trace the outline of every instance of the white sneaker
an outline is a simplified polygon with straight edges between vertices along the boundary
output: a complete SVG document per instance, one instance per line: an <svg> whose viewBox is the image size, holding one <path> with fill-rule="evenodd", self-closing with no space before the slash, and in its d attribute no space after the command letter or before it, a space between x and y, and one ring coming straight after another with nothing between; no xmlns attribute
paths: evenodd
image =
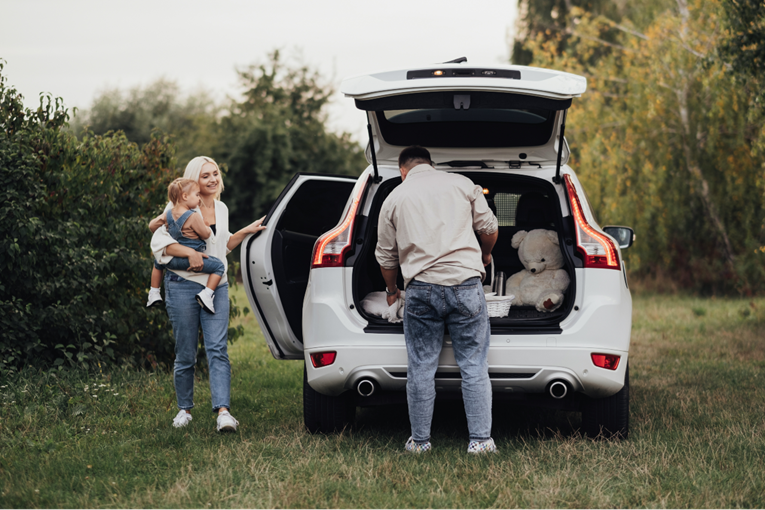
<svg viewBox="0 0 765 510"><path fill-rule="evenodd" d="M159 291L150 291L148 297L147 307L152 307L160 304L164 301Z"/></svg>
<svg viewBox="0 0 765 510"><path fill-rule="evenodd" d="M237 427L239 423L228 411L223 411L218 414L217 421L217 432L235 432Z"/></svg>
<svg viewBox="0 0 765 510"><path fill-rule="evenodd" d="M173 426L176 428L180 428L185 426L189 424L192 420L192 415L184 410L180 410L179 412L173 420Z"/></svg>
<svg viewBox="0 0 765 510"><path fill-rule="evenodd" d="M214 294L208 295L204 290L196 295L196 299L202 308L209 313L214 314L215 310L213 300Z"/></svg>

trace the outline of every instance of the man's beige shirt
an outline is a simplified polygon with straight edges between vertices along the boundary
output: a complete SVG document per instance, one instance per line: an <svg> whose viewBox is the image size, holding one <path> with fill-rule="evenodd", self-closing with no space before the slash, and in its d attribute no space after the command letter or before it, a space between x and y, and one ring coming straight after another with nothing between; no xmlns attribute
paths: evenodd
<svg viewBox="0 0 765 510"><path fill-rule="evenodd" d="M465 176L436 170L429 165L423 164L412 168L403 182L388 197L382 205L378 225L378 242L375 253L376 258L381 267L391 270L400 267L406 286L415 278L419 281L446 286L457 285L472 277L486 277L479 244L474 232L481 234L491 234L497 230L498 223L485 198L482 189Z"/></svg>

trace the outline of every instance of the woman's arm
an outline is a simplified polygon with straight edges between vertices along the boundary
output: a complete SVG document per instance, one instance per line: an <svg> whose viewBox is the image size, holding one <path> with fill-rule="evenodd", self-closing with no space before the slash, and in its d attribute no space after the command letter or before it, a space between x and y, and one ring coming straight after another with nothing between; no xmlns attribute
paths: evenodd
<svg viewBox="0 0 765 510"><path fill-rule="evenodd" d="M176 243L167 246L165 249L165 253L174 257L184 258L188 258L189 262L189 266L188 270L197 272L202 270L204 266L203 258L209 258L208 255L198 252L191 248Z"/></svg>
<svg viewBox="0 0 765 510"><path fill-rule="evenodd" d="M232 235L229 239L227 245L227 249L230 251L235 249L244 239L247 235L256 233L268 227L262 225L262 223L266 216L264 216L251 224Z"/></svg>

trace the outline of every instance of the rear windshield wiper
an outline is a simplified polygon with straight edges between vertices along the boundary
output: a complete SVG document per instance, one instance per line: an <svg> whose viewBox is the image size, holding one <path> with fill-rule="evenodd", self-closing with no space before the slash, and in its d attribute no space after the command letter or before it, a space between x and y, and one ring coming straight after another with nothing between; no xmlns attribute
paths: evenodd
<svg viewBox="0 0 765 510"><path fill-rule="evenodd" d="M452 161L441 163L437 163L437 165L447 165L454 168L455 167L459 168L470 167L478 167L484 169L492 169L495 167L489 167L485 162L481 161L465 161L460 160L456 161Z"/></svg>

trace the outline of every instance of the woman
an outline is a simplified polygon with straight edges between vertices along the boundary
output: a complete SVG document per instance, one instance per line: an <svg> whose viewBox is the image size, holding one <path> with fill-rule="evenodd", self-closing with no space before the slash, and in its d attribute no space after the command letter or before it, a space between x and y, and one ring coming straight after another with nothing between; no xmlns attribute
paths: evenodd
<svg viewBox="0 0 765 510"><path fill-rule="evenodd" d="M226 255L240 244L245 237L266 228L261 225L263 217L232 235L229 231L227 206L219 199L224 187L219 167L211 158L200 156L191 160L185 169L184 178L195 180L199 183L201 201L197 210L201 213L206 225L211 227L213 235L208 238L204 254L179 244L168 234L164 225L164 215L151 221L148 227L154 232L151 247L159 264L166 263L172 257L184 257L189 259L189 271L167 270L165 276L165 301L176 342L175 350L174 381L179 412L172 422L175 427L184 427L192 420L194 374L199 328L202 329L208 362L213 412L217 413L217 431L235 431L239 422L230 414L230 364L227 352L227 339L229 312L229 302L227 276L225 271L213 297L215 314L207 313L197 302L196 295L204 288L208 275L197 273L204 266L203 259L213 255L223 261L227 268Z"/></svg>

